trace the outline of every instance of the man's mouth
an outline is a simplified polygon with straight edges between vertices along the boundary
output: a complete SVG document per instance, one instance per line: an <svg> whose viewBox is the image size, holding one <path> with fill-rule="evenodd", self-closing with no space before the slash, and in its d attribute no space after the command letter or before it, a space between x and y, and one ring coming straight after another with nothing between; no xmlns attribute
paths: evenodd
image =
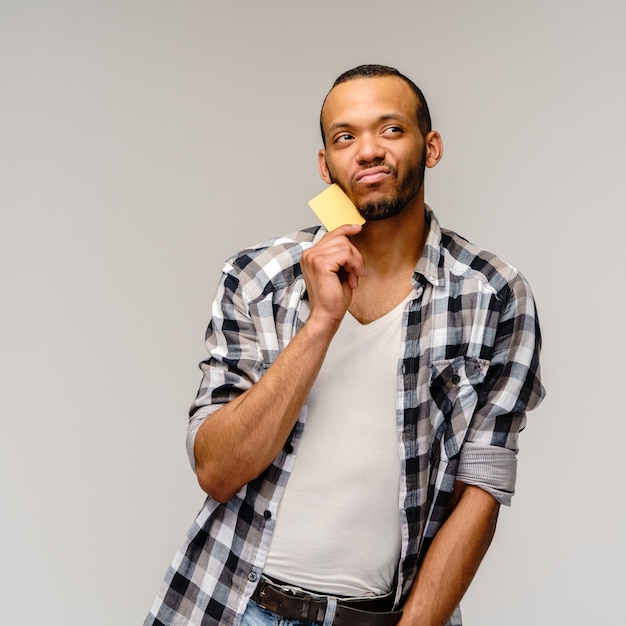
<svg viewBox="0 0 626 626"><path fill-rule="evenodd" d="M355 182L363 184L371 184L379 182L385 178L390 174L390 169L386 166L375 166L359 171L355 177Z"/></svg>

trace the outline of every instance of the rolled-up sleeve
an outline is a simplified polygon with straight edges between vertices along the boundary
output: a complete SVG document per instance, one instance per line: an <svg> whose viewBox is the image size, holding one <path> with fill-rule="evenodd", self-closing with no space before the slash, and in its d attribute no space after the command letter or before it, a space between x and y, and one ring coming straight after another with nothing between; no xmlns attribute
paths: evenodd
<svg viewBox="0 0 626 626"><path fill-rule="evenodd" d="M519 432L526 426L526 411L534 409L546 394L540 379L539 357L541 345L541 338L536 307L529 285L521 275L517 274L499 296L503 304L489 369L479 391L479 402L468 429L467 437L460 454L457 480L481 487L502 504L509 505L515 489Z"/></svg>
<svg viewBox="0 0 626 626"><path fill-rule="evenodd" d="M207 329L205 339L208 357L199 364L202 374L199 390L189 410L189 421L186 439L186 448L192 468L195 472L194 444L198 429L207 417L248 389L259 380L263 373L262 357L253 320L250 315L237 274L232 265L228 262L224 269L212 307L211 320Z"/></svg>

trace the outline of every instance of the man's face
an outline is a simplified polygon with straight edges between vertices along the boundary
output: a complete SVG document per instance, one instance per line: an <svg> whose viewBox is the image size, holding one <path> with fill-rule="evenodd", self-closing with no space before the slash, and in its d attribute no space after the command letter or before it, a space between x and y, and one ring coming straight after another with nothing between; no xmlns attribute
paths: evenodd
<svg viewBox="0 0 626 626"><path fill-rule="evenodd" d="M393 76L354 79L336 86L327 97L322 113L322 122L326 139L326 148L320 151L320 170L326 182L336 182L348 195L366 220L380 220L399 214L417 198L423 182L426 156L426 146L418 125L416 114L418 103L416 96L402 79Z"/></svg>

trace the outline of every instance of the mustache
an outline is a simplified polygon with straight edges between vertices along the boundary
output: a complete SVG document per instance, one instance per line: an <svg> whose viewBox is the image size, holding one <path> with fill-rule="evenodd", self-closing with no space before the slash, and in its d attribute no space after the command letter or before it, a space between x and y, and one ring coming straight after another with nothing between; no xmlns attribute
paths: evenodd
<svg viewBox="0 0 626 626"><path fill-rule="evenodd" d="M359 169L357 173L362 173L374 168L378 168L382 167L387 169L391 172L396 173L397 171L396 167L390 163L384 160L369 162L365 164Z"/></svg>
<svg viewBox="0 0 626 626"><path fill-rule="evenodd" d="M371 173L384 172L387 174L397 175L397 169L392 165L382 160L374 163L370 163L360 168L352 177L352 182L358 182L363 177Z"/></svg>
<svg viewBox="0 0 626 626"><path fill-rule="evenodd" d="M358 181L362 176L366 176L370 170L385 168L388 173L394 176L398 176L398 169L391 164L386 161L382 160L380 161L374 161L365 165L356 171L349 181L353 183Z"/></svg>
<svg viewBox="0 0 626 626"><path fill-rule="evenodd" d="M377 167L383 167L388 169L390 174L397 176L398 171L396 167L389 163L384 160L379 161L371 162L364 165L351 177L351 182L355 182L358 177L368 170ZM339 184L339 182L329 166L328 162L326 160L326 165L331 182Z"/></svg>

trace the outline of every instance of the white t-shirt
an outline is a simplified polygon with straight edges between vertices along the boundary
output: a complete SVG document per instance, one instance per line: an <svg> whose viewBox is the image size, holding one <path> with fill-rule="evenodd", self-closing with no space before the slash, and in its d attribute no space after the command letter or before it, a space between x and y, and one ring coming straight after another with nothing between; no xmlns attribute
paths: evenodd
<svg viewBox="0 0 626 626"><path fill-rule="evenodd" d="M381 595L391 590L401 548L399 485L401 474L396 408L402 319L406 299L392 311L370 324L362 325L348 313L337 331L309 397L306 424L293 471L278 510L275 529L264 573L292 585L328 594L348 596Z"/></svg>

